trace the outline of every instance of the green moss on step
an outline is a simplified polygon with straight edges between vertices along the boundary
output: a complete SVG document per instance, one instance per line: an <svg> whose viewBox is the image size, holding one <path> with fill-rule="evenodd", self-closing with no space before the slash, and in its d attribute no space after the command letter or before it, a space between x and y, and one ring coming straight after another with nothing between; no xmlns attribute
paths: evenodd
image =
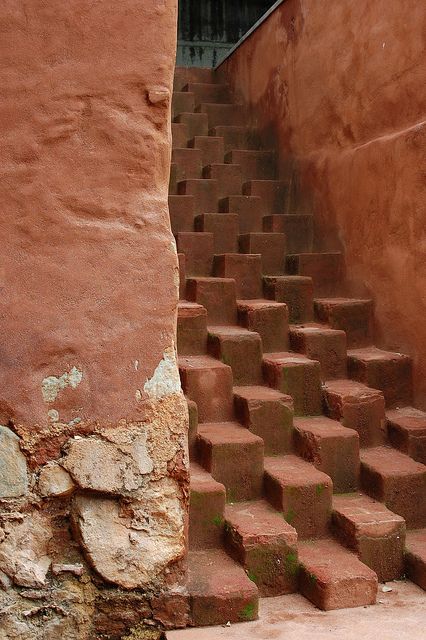
<svg viewBox="0 0 426 640"><path fill-rule="evenodd" d="M244 607L238 615L238 617L242 620L251 620L254 618L255 612L255 606L253 603L249 603Z"/></svg>
<svg viewBox="0 0 426 640"><path fill-rule="evenodd" d="M299 570L299 564L298 560L297 553L293 552L289 552L286 556L285 561L285 566L286 572L289 576L294 577L292 576L298 575L297 574Z"/></svg>
<svg viewBox="0 0 426 640"><path fill-rule="evenodd" d="M219 527L223 526L224 522L224 520L222 516L220 515L216 515L212 520L213 525L217 527Z"/></svg>
<svg viewBox="0 0 426 640"><path fill-rule="evenodd" d="M294 521L296 514L296 512L291 508L290 507L284 517L287 523L292 524Z"/></svg>

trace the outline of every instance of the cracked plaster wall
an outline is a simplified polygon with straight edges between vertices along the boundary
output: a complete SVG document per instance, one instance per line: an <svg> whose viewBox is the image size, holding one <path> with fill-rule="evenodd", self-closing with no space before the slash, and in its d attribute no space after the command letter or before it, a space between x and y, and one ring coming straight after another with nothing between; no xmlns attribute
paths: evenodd
<svg viewBox="0 0 426 640"><path fill-rule="evenodd" d="M0 5L0 128L0 186L2 251L0 265L0 640L119 638L145 619L171 626L186 624L187 602L184 589L185 563L185 529L188 491L187 408L180 386L174 347L178 286L177 254L169 222L167 201L171 143L170 109L176 40L177 0L131 0L92 2L81 0L7 0Z"/></svg>

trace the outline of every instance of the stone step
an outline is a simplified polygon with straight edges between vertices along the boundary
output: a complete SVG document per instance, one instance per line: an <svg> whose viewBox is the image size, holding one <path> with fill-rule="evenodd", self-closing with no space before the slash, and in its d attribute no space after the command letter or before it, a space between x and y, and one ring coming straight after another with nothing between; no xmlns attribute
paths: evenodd
<svg viewBox="0 0 426 640"><path fill-rule="evenodd" d="M319 608L326 611L337 609L365 606L375 604L376 600L378 583L376 574L358 559L356 555L332 540L325 539L312 542L300 543L298 547L300 564L299 587L301 593Z"/></svg>
<svg viewBox="0 0 426 640"><path fill-rule="evenodd" d="M266 276L263 278L264 288L264 294L266 298L273 299L279 302L286 303L289 311L289 321L292 323L300 323L312 321L313 315L313 283L312 278L300 276Z"/></svg>
<svg viewBox="0 0 426 640"><path fill-rule="evenodd" d="M186 291L186 280L185 259L185 255L182 253L178 253L178 259L179 281L179 299L185 299Z"/></svg>
<svg viewBox="0 0 426 640"><path fill-rule="evenodd" d="M237 419L252 432L263 439L266 454L270 455L288 453L292 450L293 440L293 402L291 397L269 387L252 385L253 386L234 386L234 406Z"/></svg>
<svg viewBox="0 0 426 640"><path fill-rule="evenodd" d="M321 413L322 403L320 365L318 361L311 360L303 355L289 352L264 353L263 362L264 379L270 386L293 398L295 414L300 415L313 415Z"/></svg>
<svg viewBox="0 0 426 640"><path fill-rule="evenodd" d="M188 300L196 302L206 308L207 312L208 322L212 324L235 325L237 321L236 287L235 280L231 278L209 277L211 278L188 278L186 284L186 296Z"/></svg>
<svg viewBox="0 0 426 640"><path fill-rule="evenodd" d="M191 67L176 67L174 74L174 91L182 91L188 83L206 83L211 84L215 82L215 76L213 68Z"/></svg>
<svg viewBox="0 0 426 640"><path fill-rule="evenodd" d="M232 368L234 384L238 385L253 384L257 384L261 382L262 378L262 342L258 333L246 329L238 326L213 326L209 324L208 329L208 351L213 357L217 358Z"/></svg>
<svg viewBox="0 0 426 640"><path fill-rule="evenodd" d="M263 352L274 352L283 351L288 348L288 312L287 305L273 301L262 299L254 299L250 300L237 300L238 318L238 323L244 327L251 331L256 331L261 336Z"/></svg>
<svg viewBox="0 0 426 640"><path fill-rule="evenodd" d="M196 136L203 136L208 135L208 117L206 113L200 113L188 112L186 113L182 113L174 118L174 122L181 124L185 124L187 129L187 139L191 139Z"/></svg>
<svg viewBox="0 0 426 640"><path fill-rule="evenodd" d="M426 466L413 460L408 456L394 449L387 447L376 447L361 451L361 486L366 493L377 500L384 502L389 509L404 518L409 528L417 528L426 526Z"/></svg>
<svg viewBox="0 0 426 640"><path fill-rule="evenodd" d="M226 153L225 161L233 164L237 164L241 166L242 173L246 181L253 179L268 180L274 180L276 176L275 153L271 151L255 150L247 150L235 149Z"/></svg>
<svg viewBox="0 0 426 640"><path fill-rule="evenodd" d="M187 397L197 404L199 424L223 420L233 420L233 381L231 368L216 359L209 356L179 356L178 362L182 388Z"/></svg>
<svg viewBox="0 0 426 640"><path fill-rule="evenodd" d="M276 233L252 232L254 233L242 234L239 238L239 247L241 253L256 254L260 254L262 258L262 271L263 275L279 275L284 273L285 265L286 241L284 234Z"/></svg>
<svg viewBox="0 0 426 640"><path fill-rule="evenodd" d="M275 509L282 512L286 521L295 528L300 539L316 538L326 535L330 521L333 486L332 479L309 463L294 455L265 457L264 464L265 469L264 486L264 492L267 499Z"/></svg>
<svg viewBox="0 0 426 640"><path fill-rule="evenodd" d="M406 529L404 519L391 511L384 505L362 494L351 494L349 495L334 495L333 500L332 525L334 535L338 537L341 542L356 552L360 560L369 567L377 574L379 582L384 582L398 579L404 574L404 553Z"/></svg>
<svg viewBox="0 0 426 640"><path fill-rule="evenodd" d="M191 551L188 555L188 580L187 589L190 601L190 616L192 626L226 625L228 623L238 623L257 619L258 611L258 590L254 582L249 579L243 568L223 551L214 549L199 551Z"/></svg>
<svg viewBox="0 0 426 640"><path fill-rule="evenodd" d="M358 432L361 447L376 446L384 443L385 435L385 403L383 393L352 380L344 379L340 380L328 380L323 384L324 402L324 410L328 417L338 420L345 426Z"/></svg>
<svg viewBox="0 0 426 640"><path fill-rule="evenodd" d="M348 350L348 369L349 377L373 388L382 390L388 407L403 406L411 404L412 394L412 359L406 355L385 351L372 346L367 348Z"/></svg>
<svg viewBox="0 0 426 640"><path fill-rule="evenodd" d="M237 195L241 194L242 188L242 175L240 166L235 164L210 164L203 168L203 177L207 179L212 179L217 180L218 188L218 198L221 199L233 195Z"/></svg>
<svg viewBox="0 0 426 640"><path fill-rule="evenodd" d="M188 410L188 445L190 460L192 461L196 459L196 444L198 429L198 408L196 403L192 400L186 398L187 402Z"/></svg>
<svg viewBox="0 0 426 640"><path fill-rule="evenodd" d="M244 106L236 104L202 103L196 108L198 112L207 116L209 129L215 128L222 125L233 126L244 126L246 119L246 110Z"/></svg>
<svg viewBox="0 0 426 640"><path fill-rule="evenodd" d="M386 413L388 437L392 445L415 460L426 465L426 413L411 407L405 407L399 409L391 410Z"/></svg>
<svg viewBox="0 0 426 640"><path fill-rule="evenodd" d="M234 195L220 200L219 203L219 210L224 212L237 213L239 220L239 230L241 234L253 232L258 232L262 231L262 222L263 216L262 201L259 196Z"/></svg>
<svg viewBox="0 0 426 640"><path fill-rule="evenodd" d="M251 180L243 184L243 194L262 197L265 215L268 214L276 214L284 211L288 192L288 184L285 182L277 180Z"/></svg>
<svg viewBox="0 0 426 640"><path fill-rule="evenodd" d="M344 266L341 252L322 252L320 253L310 253L288 254L286 261L286 270L289 275L298 275L310 277L313 279L315 294L319 296L325 296L334 293L340 288L343 277L343 268Z"/></svg>
<svg viewBox="0 0 426 640"><path fill-rule="evenodd" d="M226 493L224 485L213 479L211 475L198 464L191 462L190 469L190 493L189 516L189 549L198 550L221 547L224 530L224 514Z"/></svg>
<svg viewBox="0 0 426 640"><path fill-rule="evenodd" d="M297 534L294 528L290 525L266 502L262 500L246 502L226 506L225 513L225 546L229 555L243 566L248 576L257 586L261 597L282 595L297 591L298 575Z"/></svg>
<svg viewBox="0 0 426 640"><path fill-rule="evenodd" d="M235 281L236 293L237 297L241 299L257 299L261 297L262 288L261 259L261 255L254 255L235 253L228 253L221 255L215 255L213 262L213 272L215 276L226 278L231 278Z"/></svg>
<svg viewBox="0 0 426 640"><path fill-rule="evenodd" d="M198 433L197 447L200 464L219 482L226 486L227 502L236 502L255 499L260 497L262 489L264 449L263 440L238 423L232 422L199 424Z"/></svg>
<svg viewBox="0 0 426 640"><path fill-rule="evenodd" d="M345 331L347 338L348 348L354 348L366 346L371 344L372 338L373 310L373 301L369 299L335 298L318 298L314 300L315 315L318 321L329 324L331 328Z"/></svg>
<svg viewBox="0 0 426 640"><path fill-rule="evenodd" d="M294 419L294 440L295 452L307 461L312 463L316 468L331 477L335 492L347 492L354 491L358 486L360 465L359 458L359 438L357 432L342 426L341 423L323 416L314 416L312 417Z"/></svg>
<svg viewBox="0 0 426 640"><path fill-rule="evenodd" d="M207 349L207 311L203 306L193 302L183 300L178 303L177 332L177 349L180 356L187 355L196 355L205 354Z"/></svg>
<svg viewBox="0 0 426 640"><path fill-rule="evenodd" d="M188 179L198 179L202 177L202 164L201 151L197 149L187 148L174 148L172 151L172 163L176 164L176 180L179 182Z"/></svg>
<svg viewBox="0 0 426 640"><path fill-rule="evenodd" d="M214 254L235 253L238 251L238 241L239 223L237 214L213 213L206 213L195 216L194 227L196 231L212 233L214 241Z"/></svg>
<svg viewBox="0 0 426 640"><path fill-rule="evenodd" d="M172 148L185 148L187 145L189 136L188 131L186 124L182 123L172 122L171 126L172 132Z"/></svg>
<svg viewBox="0 0 426 640"><path fill-rule="evenodd" d="M230 103L230 94L228 85L224 84L200 83L191 82L184 86L183 91L186 92L192 93L195 99L195 105L199 105L202 103Z"/></svg>
<svg viewBox="0 0 426 640"><path fill-rule="evenodd" d="M216 180L210 180L200 178L202 179L189 179L184 181L180 181L177 186L178 194L183 195L192 195L194 198L194 210L195 214L212 213L217 212L218 208L218 185Z"/></svg>
<svg viewBox="0 0 426 640"><path fill-rule="evenodd" d="M426 529L419 529L421 530L407 532L406 541L405 560L406 574L409 579L423 589L426 590Z"/></svg>
<svg viewBox="0 0 426 640"><path fill-rule="evenodd" d="M306 252L312 252L313 248L313 216L308 214L274 214L263 217L263 231L267 232L284 233L286 237L287 252L290 254Z"/></svg>
<svg viewBox="0 0 426 640"><path fill-rule="evenodd" d="M246 126L220 125L212 127L209 131L209 135L222 138L224 142L224 147L225 153L234 149L249 149L257 147L257 137L255 133Z"/></svg>
<svg viewBox="0 0 426 640"><path fill-rule="evenodd" d="M195 276L209 277L212 272L214 249L214 238L212 233L194 232L180 232L176 235L177 251L185 255L185 261L186 277Z"/></svg>
<svg viewBox="0 0 426 640"><path fill-rule="evenodd" d="M194 112L195 107L195 97L194 93L183 91L174 91L172 98L172 120L182 113Z"/></svg>
<svg viewBox="0 0 426 640"><path fill-rule="evenodd" d="M177 176L178 172L176 163L171 163L170 168L169 184L168 191L169 195L173 195L177 194Z"/></svg>
<svg viewBox="0 0 426 640"><path fill-rule="evenodd" d="M193 196L187 195L169 195L168 202L172 232L175 236L178 232L194 231L194 200Z"/></svg>
<svg viewBox="0 0 426 640"><path fill-rule="evenodd" d="M188 141L188 147L198 149L201 151L202 165L204 167L210 164L223 163L224 161L224 147L223 138L219 137L205 136L195 136L194 138Z"/></svg>
<svg viewBox="0 0 426 640"><path fill-rule="evenodd" d="M332 329L326 326L313 323L302 325L291 325L289 329L289 339L290 347L293 351L305 354L308 358L319 361L321 366L321 374L322 380L338 379L346 377L347 350L346 347L346 335L344 331Z"/></svg>

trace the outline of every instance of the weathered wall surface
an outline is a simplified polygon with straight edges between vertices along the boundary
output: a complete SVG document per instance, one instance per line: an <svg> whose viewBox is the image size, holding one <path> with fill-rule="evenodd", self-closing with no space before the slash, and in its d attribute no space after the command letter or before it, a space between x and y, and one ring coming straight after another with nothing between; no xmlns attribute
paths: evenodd
<svg viewBox="0 0 426 640"><path fill-rule="evenodd" d="M177 0L130 0L94 2L79 0L5 1L0 5L0 122L1 132L0 165L1 238L0 275L0 571L0 600L9 612L1 617L0 638L77 638L118 637L143 617L166 618L162 593L178 599L172 614L185 617L178 593L183 580L187 499L186 406L180 387L174 348L178 280L176 251L169 225L167 198L170 155L170 103L176 41ZM134 605L117 588L139 590Z"/></svg>
<svg viewBox="0 0 426 640"><path fill-rule="evenodd" d="M323 0L287 0L271 16L232 56L221 68L230 78L236 92L251 105L253 118L267 135L273 134L278 141L284 168L287 154L295 156L300 163L304 187L313 189L317 234L325 247L342 247L345 253L350 289L354 293L367 293L374 298L376 306L376 342L383 347L409 353L414 357L416 398L418 405L426 408L426 210L425 152L426 144L426 97L424 88L426 79L426 14L424 4L413 0L343 0L333 3Z"/></svg>

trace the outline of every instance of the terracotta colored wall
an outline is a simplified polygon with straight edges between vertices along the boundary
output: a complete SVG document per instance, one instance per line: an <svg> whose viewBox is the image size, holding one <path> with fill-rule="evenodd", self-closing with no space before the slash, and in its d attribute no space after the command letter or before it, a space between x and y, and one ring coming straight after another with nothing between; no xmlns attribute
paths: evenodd
<svg viewBox="0 0 426 640"><path fill-rule="evenodd" d="M169 224L167 201L170 154L170 103L176 42L177 0L130 0L91 2L84 0L4 1L0 7L0 145L1 256L0 265L0 433L0 576L19 615L18 586L59 587L57 605L68 610L69 580L87 606L65 618L52 608L55 632L45 628L46 637L99 637L99 601L108 611L110 630L114 628L114 588L107 599L101 585L137 588L154 593L173 588L182 581L187 484L186 453L187 408L180 387L174 348L178 279L176 250ZM153 616L153 611L133 602L131 614L118 611L117 616L128 620L121 629L140 618ZM52 584L52 567L61 564L83 565L83 583L74 572L60 573ZM93 612L98 616L94 629L78 620L82 610L89 620ZM6 526L3 516L7 510L23 514ZM17 637L13 615L8 620L10 637Z"/></svg>
<svg viewBox="0 0 426 640"><path fill-rule="evenodd" d="M426 13L424 4L415 0L342 0L332 3L327 0L287 0L273 14L232 56L221 68L230 78L236 92L252 106L252 118L269 135L273 133L278 142L284 167L287 153L295 156L300 163L304 187L313 189L317 236L323 247L342 247L345 253L350 292L371 294L376 304L376 342L383 347L409 353L414 357L416 398L419 406L426 407L426 185L425 177L426 97Z"/></svg>

